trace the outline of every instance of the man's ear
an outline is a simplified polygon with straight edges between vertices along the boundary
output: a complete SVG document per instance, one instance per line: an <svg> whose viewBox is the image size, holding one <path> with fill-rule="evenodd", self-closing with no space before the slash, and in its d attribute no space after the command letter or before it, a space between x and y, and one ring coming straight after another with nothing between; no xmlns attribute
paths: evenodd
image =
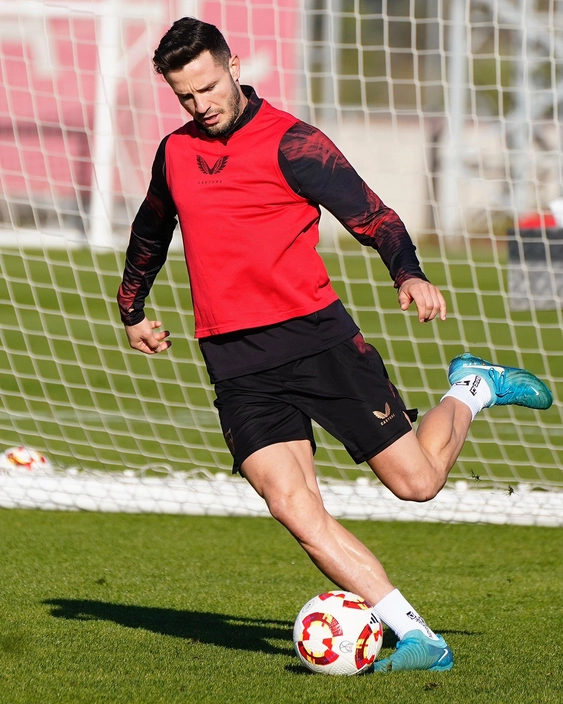
<svg viewBox="0 0 563 704"><path fill-rule="evenodd" d="M233 55L229 61L229 70L234 81L238 81L240 76L240 60L238 55Z"/></svg>

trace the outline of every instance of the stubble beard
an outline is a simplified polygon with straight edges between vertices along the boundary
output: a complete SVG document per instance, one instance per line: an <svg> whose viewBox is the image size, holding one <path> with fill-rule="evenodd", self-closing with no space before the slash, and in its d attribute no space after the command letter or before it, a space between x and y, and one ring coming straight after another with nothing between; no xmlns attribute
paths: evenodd
<svg viewBox="0 0 563 704"><path fill-rule="evenodd" d="M241 106L242 102L240 92L235 81L231 77L232 91L228 100L226 108L222 110L222 114L228 114L229 116L226 122L216 125L207 126L201 125L202 128L207 135L211 137L221 137L228 133L232 128L240 116L242 111Z"/></svg>

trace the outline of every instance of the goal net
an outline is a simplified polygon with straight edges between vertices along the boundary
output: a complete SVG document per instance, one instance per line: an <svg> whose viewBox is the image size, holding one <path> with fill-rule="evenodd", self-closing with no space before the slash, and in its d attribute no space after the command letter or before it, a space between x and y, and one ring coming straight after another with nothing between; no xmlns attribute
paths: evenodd
<svg viewBox="0 0 563 704"><path fill-rule="evenodd" d="M152 160L160 139L187 119L165 82L151 70L151 56L161 36L175 19L190 14L218 25L242 63L242 82L253 85L260 96L326 131L382 200L399 212L414 238L426 275L444 291L449 307L448 321L421 325L413 312L400 312L390 278L375 252L361 247L328 213L323 213L320 249L337 290L368 339L379 349L408 406L429 411L447 390L446 372L450 359L465 350L503 364L526 367L545 380L554 392L554 406L544 413L510 406L481 412L444 491L427 505L397 501L381 486L366 465L355 466L338 443L317 427L319 480L329 509L337 516L407 520L484 521L563 525L563 438L560 393L563 388L563 178L561 105L563 100L563 0L237 0L21 0L0 2L0 450L22 445L43 452L50 464L31 468L0 461L0 505L116 511L241 514L265 514L263 503L240 478L231 477L231 459L223 441L213 404L214 395L194 338L189 286L178 234L148 302L151 315L163 320L175 344L166 354L150 357L129 350L115 304L131 222L146 192Z"/></svg>

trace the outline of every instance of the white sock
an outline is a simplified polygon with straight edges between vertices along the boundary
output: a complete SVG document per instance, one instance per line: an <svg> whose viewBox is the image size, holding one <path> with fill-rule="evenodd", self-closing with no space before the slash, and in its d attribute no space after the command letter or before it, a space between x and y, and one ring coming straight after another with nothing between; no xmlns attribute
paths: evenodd
<svg viewBox="0 0 563 704"><path fill-rule="evenodd" d="M386 596L373 607L375 614L390 628L395 632L399 639L403 639L406 633L413 630L419 630L432 639L437 640L438 638L434 632L429 628L424 620L406 599L402 595L398 589L394 589L391 593Z"/></svg>
<svg viewBox="0 0 563 704"><path fill-rule="evenodd" d="M472 413L472 420L477 413L487 406L492 397L489 387L485 381L479 375L469 375L454 384L446 394L441 398L452 397L462 402L469 407Z"/></svg>

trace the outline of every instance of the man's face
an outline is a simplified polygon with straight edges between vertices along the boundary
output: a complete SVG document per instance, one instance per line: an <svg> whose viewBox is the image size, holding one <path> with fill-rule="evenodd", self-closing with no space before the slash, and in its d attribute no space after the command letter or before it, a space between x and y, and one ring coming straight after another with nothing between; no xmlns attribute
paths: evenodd
<svg viewBox="0 0 563 704"><path fill-rule="evenodd" d="M227 133L243 111L247 101L237 82L240 74L240 62L237 56L230 57L228 68L216 62L209 52L205 51L181 69L167 73L165 78L177 96L180 103L209 136L218 137Z"/></svg>

